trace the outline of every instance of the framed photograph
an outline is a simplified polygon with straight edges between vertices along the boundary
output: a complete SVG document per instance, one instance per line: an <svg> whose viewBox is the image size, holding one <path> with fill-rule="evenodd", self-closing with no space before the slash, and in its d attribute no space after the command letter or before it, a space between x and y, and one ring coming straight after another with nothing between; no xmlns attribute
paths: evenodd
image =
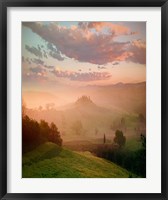
<svg viewBox="0 0 168 200"><path fill-rule="evenodd" d="M122 1L118 0L97 1L53 0L49 1L17 0L1 0L0 5L1 12L0 23L1 44L0 49L0 78L1 82L0 87L0 149L0 199L34 199L38 198L53 199L97 199L167 199L167 167L167 162L168 100L167 56L168 48L168 1L150 0L143 1L137 0Z"/></svg>

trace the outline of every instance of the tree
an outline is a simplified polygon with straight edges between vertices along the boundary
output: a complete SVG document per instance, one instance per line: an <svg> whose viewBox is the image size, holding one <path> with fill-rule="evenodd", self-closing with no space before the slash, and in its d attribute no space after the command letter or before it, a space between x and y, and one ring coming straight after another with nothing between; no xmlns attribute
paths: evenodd
<svg viewBox="0 0 168 200"><path fill-rule="evenodd" d="M40 127L37 121L34 120L29 118L26 114L23 118L22 116L22 142L23 152L25 152L30 150L34 148L40 144L41 143L40 136Z"/></svg>
<svg viewBox="0 0 168 200"><path fill-rule="evenodd" d="M45 120L41 120L40 123L41 138L43 142L45 142L49 140L50 128L48 124Z"/></svg>
<svg viewBox="0 0 168 200"><path fill-rule="evenodd" d="M142 146L145 150L146 148L146 138L142 133L140 137L141 137L141 140Z"/></svg>
<svg viewBox="0 0 168 200"><path fill-rule="evenodd" d="M59 132L55 124L53 123L49 126L47 122L43 120L39 121L41 122L39 123L35 120L30 118L26 115L22 117L22 145L23 153L30 151L35 148L39 145L42 144L46 142L52 142L60 146L62 146L62 140Z"/></svg>
<svg viewBox="0 0 168 200"><path fill-rule="evenodd" d="M49 141L50 141L60 146L62 146L62 140L60 136L60 134L57 127L56 126L53 122L52 122L50 126L50 130Z"/></svg>
<svg viewBox="0 0 168 200"><path fill-rule="evenodd" d="M114 141L119 147L120 148L121 148L125 145L126 141L126 137L124 136L122 131L118 130L116 130L115 134Z"/></svg>

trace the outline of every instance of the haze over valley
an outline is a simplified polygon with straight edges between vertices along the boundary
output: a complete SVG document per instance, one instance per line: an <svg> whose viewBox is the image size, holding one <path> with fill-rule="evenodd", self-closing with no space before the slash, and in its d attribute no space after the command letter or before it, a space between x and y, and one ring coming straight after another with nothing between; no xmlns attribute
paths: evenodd
<svg viewBox="0 0 168 200"><path fill-rule="evenodd" d="M58 94L49 96L53 97L44 105L40 105L35 108L27 108L26 112L30 117L35 119L39 121L43 119L50 123L52 122L56 123L59 130L64 141L74 140L75 138L79 140L102 138L105 133L110 140L113 140L115 128L120 128L122 117L125 121L124 128L127 129L125 133L128 137L132 136L136 138L141 131L145 132L145 126L139 127L139 130L135 131L136 126L140 126L138 119L139 115L143 115L145 120L146 114L146 106L145 102L146 98L146 82L134 84L127 84L119 83L114 85L102 86L88 86L79 88L74 91L71 90L72 96L76 95L73 100L68 103L64 105L62 101L62 106L57 106L57 98L54 96L58 96L58 103L61 98ZM32 101L37 102L42 96L38 97L38 91L35 95L34 91L34 98L32 95ZM87 94L88 95L82 95L80 94ZM30 91L30 95L32 94ZM26 97L25 100L26 103Z"/></svg>

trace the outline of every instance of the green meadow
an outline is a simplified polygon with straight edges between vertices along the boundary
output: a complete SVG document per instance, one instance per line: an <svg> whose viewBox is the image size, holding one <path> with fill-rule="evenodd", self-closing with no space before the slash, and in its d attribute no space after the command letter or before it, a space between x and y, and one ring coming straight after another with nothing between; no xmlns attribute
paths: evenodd
<svg viewBox="0 0 168 200"><path fill-rule="evenodd" d="M123 168L113 163L102 158L99 158L93 155L89 152L77 152L65 149L60 147L55 144L49 142L39 146L35 149L23 155L23 160L22 177L25 178L124 178L133 177L133 174L132 174Z"/></svg>

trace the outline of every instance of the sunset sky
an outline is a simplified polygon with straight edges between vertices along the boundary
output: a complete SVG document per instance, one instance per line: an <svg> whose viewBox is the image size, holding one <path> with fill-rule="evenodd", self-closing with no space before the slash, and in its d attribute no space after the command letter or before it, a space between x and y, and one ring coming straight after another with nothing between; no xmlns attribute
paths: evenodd
<svg viewBox="0 0 168 200"><path fill-rule="evenodd" d="M134 83L146 81L146 22L22 22L22 84L23 92L28 91L39 91L41 92L58 91L68 87L77 87L91 85L106 85L115 84L119 82L128 83Z"/></svg>

